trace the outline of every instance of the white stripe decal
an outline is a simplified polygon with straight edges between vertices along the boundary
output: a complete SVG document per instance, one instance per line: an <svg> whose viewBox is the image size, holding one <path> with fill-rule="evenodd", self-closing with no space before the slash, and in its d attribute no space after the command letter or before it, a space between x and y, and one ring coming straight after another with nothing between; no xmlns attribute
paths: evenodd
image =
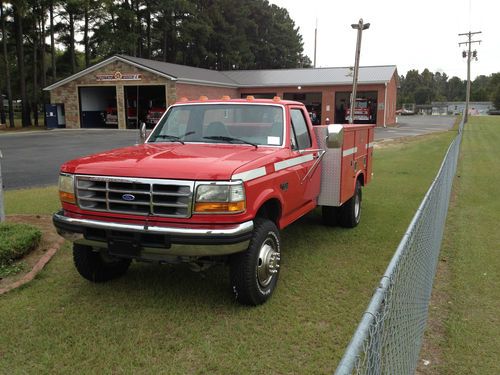
<svg viewBox="0 0 500 375"><path fill-rule="evenodd" d="M235 174L232 176L232 180L238 180L249 181L266 175L266 169L265 167L261 167L251 170Z"/></svg>
<svg viewBox="0 0 500 375"><path fill-rule="evenodd" d="M370 148L374 147L374 142L371 142L366 145L368 147L366 148Z"/></svg>
<svg viewBox="0 0 500 375"><path fill-rule="evenodd" d="M354 147L343 151L343 157L351 155L357 152L357 147Z"/></svg>
<svg viewBox="0 0 500 375"><path fill-rule="evenodd" d="M313 154L311 153L309 154L294 158L281 161L274 164L275 171L278 171L294 166L313 160Z"/></svg>

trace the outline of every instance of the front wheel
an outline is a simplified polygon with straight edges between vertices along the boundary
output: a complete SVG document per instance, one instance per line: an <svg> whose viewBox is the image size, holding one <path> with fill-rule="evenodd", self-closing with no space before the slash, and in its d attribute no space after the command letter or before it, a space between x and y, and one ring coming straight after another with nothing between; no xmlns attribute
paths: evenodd
<svg viewBox="0 0 500 375"><path fill-rule="evenodd" d="M247 305L258 305L267 301L272 294L277 284L280 268L280 241L279 232L275 224L271 220L260 218L256 218L254 222L254 231L248 249L243 252L237 253L231 256L230 263L230 276L232 288L236 299L239 303Z"/></svg>
<svg viewBox="0 0 500 375"><path fill-rule="evenodd" d="M129 267L131 262L129 259L121 259L109 256L106 255L100 252L93 251L92 247L78 244L73 244L73 257L75 266L80 275L86 279L95 282L105 282L119 277L125 274Z"/></svg>
<svg viewBox="0 0 500 375"><path fill-rule="evenodd" d="M349 199L346 203L340 207L340 222L341 226L348 228L352 228L357 226L359 224L361 215L361 199L362 201L361 183L357 179L355 189L354 196Z"/></svg>

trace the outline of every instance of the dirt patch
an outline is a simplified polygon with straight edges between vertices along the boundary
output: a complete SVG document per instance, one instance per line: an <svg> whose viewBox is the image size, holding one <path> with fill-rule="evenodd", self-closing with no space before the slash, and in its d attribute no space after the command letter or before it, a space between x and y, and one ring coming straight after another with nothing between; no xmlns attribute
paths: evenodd
<svg viewBox="0 0 500 375"><path fill-rule="evenodd" d="M42 233L42 237L39 246L19 261L24 262L24 270L17 274L0 279L0 295L27 283L33 279L43 268L47 264L63 243L65 240L58 235L52 223L52 219L50 215L11 215L6 218L7 222L30 224L40 229Z"/></svg>

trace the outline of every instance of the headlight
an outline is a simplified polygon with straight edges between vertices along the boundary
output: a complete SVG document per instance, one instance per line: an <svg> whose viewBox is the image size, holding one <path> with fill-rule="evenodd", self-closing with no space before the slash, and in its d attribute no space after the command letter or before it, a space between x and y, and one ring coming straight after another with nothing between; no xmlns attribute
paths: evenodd
<svg viewBox="0 0 500 375"><path fill-rule="evenodd" d="M75 204L76 202L75 194L74 189L74 176L70 174L60 174L59 179L59 195L61 202L65 202Z"/></svg>
<svg viewBox="0 0 500 375"><path fill-rule="evenodd" d="M246 207L245 198L245 193L243 183L226 185L222 184L205 184L197 186L195 201L194 212L199 213L238 213L244 211Z"/></svg>

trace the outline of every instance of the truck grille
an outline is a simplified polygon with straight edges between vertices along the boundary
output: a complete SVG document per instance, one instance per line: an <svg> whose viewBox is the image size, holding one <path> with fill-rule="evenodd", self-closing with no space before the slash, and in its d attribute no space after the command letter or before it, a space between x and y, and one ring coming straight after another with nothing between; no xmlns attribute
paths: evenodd
<svg viewBox="0 0 500 375"><path fill-rule="evenodd" d="M192 199L194 186L194 181L124 178L93 176L76 176L76 191L78 204L81 209L97 211L141 215L154 215L168 217L186 218L191 216Z"/></svg>

